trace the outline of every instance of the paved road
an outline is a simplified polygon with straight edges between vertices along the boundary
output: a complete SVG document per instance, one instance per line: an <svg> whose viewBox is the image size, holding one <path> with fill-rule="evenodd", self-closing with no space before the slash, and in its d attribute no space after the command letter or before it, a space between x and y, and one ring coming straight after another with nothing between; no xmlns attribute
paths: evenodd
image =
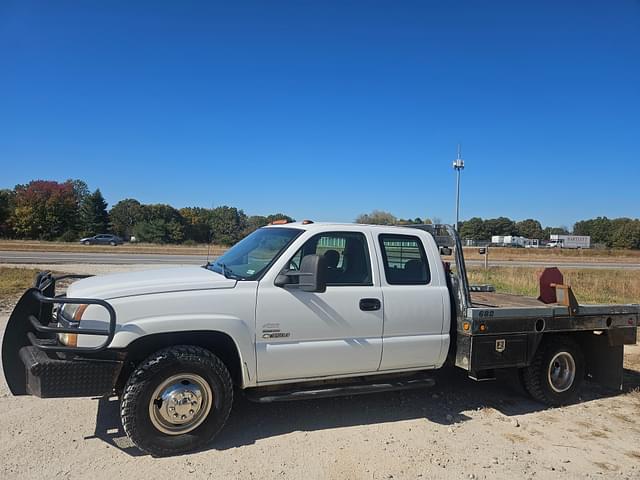
<svg viewBox="0 0 640 480"><path fill-rule="evenodd" d="M205 255L179 255L145 254L97 253L36 252L0 251L0 264L94 264L117 265L138 264L195 265L202 265L205 261ZM496 261L489 261L492 266L526 266L530 267L559 266L567 268L631 269L640 270L640 263L608 262L586 262L528 261L524 260L510 261ZM482 265L484 261L478 260L467 260L467 265Z"/></svg>
<svg viewBox="0 0 640 480"><path fill-rule="evenodd" d="M115 265L138 264L156 264L183 265L187 264L200 265L204 264L206 260L206 255L141 254L109 253L45 252L5 251L0 251L0 264L108 264Z"/></svg>

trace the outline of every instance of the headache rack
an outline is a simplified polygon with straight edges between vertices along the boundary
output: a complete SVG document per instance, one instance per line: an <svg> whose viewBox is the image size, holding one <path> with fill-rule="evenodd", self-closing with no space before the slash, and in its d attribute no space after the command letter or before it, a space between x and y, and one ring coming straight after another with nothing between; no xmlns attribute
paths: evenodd
<svg viewBox="0 0 640 480"><path fill-rule="evenodd" d="M107 302L101 299L83 298L72 298L55 294L56 282L66 279L78 279L90 277L92 275L65 275L55 276L49 272L42 272L37 275L33 287L25 293L16 307L16 310L21 309L29 323L27 327L26 336L32 345L43 351L83 353L95 353L106 349L113 339L116 328L116 314L114 308ZM109 318L108 329L81 328L77 326L59 326L56 320L62 311L62 306L67 304L86 305L99 305L107 311ZM60 343L57 338L57 334L76 334L81 335L104 336L104 340L100 345L90 347L66 346ZM82 319L86 322L92 320ZM54 317L54 307L56 313Z"/></svg>
<svg viewBox="0 0 640 480"><path fill-rule="evenodd" d="M455 283L449 287L452 287L460 308L456 312L459 319L464 318L467 310L472 304L470 292L478 289L482 290L485 286L470 286L468 281L462 245L460 238L453 226L444 224L424 224L420 225L407 225L407 227L423 230L431 234L442 254L444 249L448 249L451 251L446 253L447 256L452 255L456 270L452 278Z"/></svg>

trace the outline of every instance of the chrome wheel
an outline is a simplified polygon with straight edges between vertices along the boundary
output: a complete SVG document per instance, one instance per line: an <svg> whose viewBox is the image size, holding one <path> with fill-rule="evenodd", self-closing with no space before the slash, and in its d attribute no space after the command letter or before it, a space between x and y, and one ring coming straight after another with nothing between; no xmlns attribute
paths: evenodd
<svg viewBox="0 0 640 480"><path fill-rule="evenodd" d="M549 384L554 391L558 393L564 392L570 389L574 382L576 371L576 364L572 355L565 351L557 353L552 359L548 368L548 380Z"/></svg>
<svg viewBox="0 0 640 480"><path fill-rule="evenodd" d="M153 393L149 406L149 413L152 424L160 431L169 435L178 435L190 432L199 426L205 420L211 409L213 401L212 389L204 378L195 374L179 374L170 377L161 383Z"/></svg>

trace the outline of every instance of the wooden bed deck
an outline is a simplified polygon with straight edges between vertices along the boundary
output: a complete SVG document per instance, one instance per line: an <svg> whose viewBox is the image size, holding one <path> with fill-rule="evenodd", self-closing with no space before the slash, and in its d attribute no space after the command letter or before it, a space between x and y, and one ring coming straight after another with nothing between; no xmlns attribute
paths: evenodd
<svg viewBox="0 0 640 480"><path fill-rule="evenodd" d="M535 307L548 306L535 298L519 295L494 292L472 292L471 297L472 303L474 307L489 307L493 308L508 307Z"/></svg>

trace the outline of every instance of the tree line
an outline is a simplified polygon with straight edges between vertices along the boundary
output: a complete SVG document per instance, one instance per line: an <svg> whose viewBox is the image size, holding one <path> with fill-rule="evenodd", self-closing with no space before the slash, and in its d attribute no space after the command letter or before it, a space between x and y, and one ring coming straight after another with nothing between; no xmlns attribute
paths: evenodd
<svg viewBox="0 0 640 480"><path fill-rule="evenodd" d="M213 208L189 207L178 209L166 204L145 204L130 198L119 201L110 209L99 189L92 192L83 180L71 179L64 182L35 180L23 185L16 185L13 190L8 189L0 190L0 237L6 238L75 241L82 237L103 233L113 233L127 240L133 236L139 241L157 243L204 243L211 242L222 245L231 245L256 229L276 220L285 219L293 222L292 217L279 213L264 216L258 215L249 216L240 209L228 206L221 206Z"/></svg>
<svg viewBox="0 0 640 480"><path fill-rule="evenodd" d="M610 219L606 217L577 221L571 231L567 226L550 227L543 227L539 220L527 219L520 221L515 221L506 217L483 219L479 217L474 217L460 222L459 231L461 238L474 240L489 241L493 235L515 235L533 239L548 240L552 234L569 234L590 236L592 244L598 244L611 248L640 249L640 219L624 218ZM438 219L401 219L388 212L374 210L373 212L359 215L355 220L357 223L391 225L398 225L432 223L440 223Z"/></svg>
<svg viewBox="0 0 640 480"><path fill-rule="evenodd" d="M460 223L460 237L481 240L490 240L493 235L516 235L534 239L548 240L551 234L570 234L584 236L590 236L592 245L600 245L610 248L640 249L640 219L624 218L610 219L606 217L599 217L576 222L571 231L566 227L543 227L539 221L534 219L528 219L520 221L514 221L505 217L501 217L493 219L484 219L476 217Z"/></svg>
<svg viewBox="0 0 640 480"><path fill-rule="evenodd" d="M246 214L240 209L226 205L213 208L189 207L178 209L166 204L145 204L130 198L119 201L110 209L99 189L92 192L83 180L71 179L64 182L37 180L9 189L0 190L0 237L7 238L76 241L81 237L104 233L113 233L127 239L135 236L138 241L157 243L204 243L211 242L222 245L231 245L256 229L276 220L285 219L292 222L292 217L279 213L263 216ZM577 222L571 231L566 227L544 227L535 219L516 221L503 217L488 219L474 217L460 223L459 232L463 239L490 240L493 235L517 235L535 239L549 239L550 234L590 235L593 244L600 244L610 248L640 249L640 219L598 217ZM388 212L375 210L370 213L360 215L354 220L358 223L392 225L440 223L438 218L399 218Z"/></svg>

